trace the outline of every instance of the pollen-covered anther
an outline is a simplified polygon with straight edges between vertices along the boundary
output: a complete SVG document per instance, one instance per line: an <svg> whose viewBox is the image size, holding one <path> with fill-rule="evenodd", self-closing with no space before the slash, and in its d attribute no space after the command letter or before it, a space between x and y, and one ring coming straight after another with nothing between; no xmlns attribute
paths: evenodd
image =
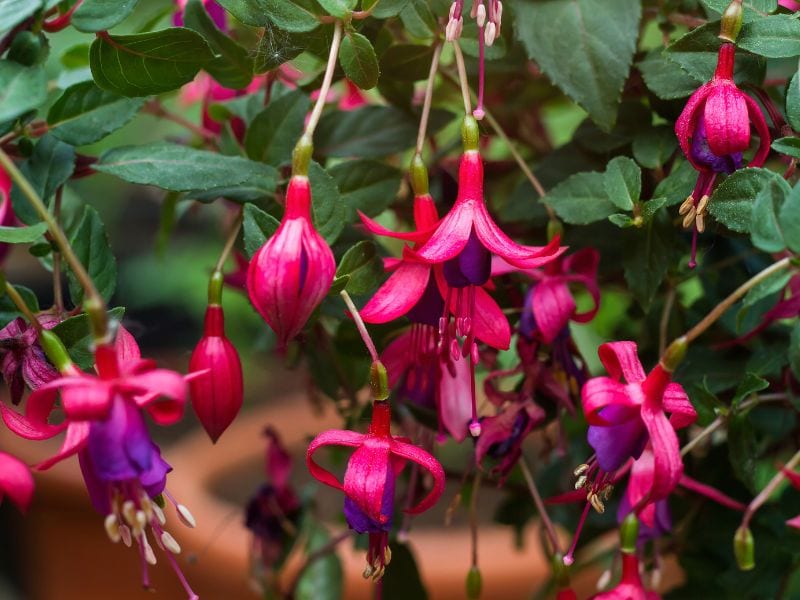
<svg viewBox="0 0 800 600"><path fill-rule="evenodd" d="M166 517L161 507L156 504L152 504L151 507L156 519L162 526L166 524Z"/></svg>
<svg viewBox="0 0 800 600"><path fill-rule="evenodd" d="M365 579L369 579L372 575L374 570L372 566L373 565L367 564L361 576Z"/></svg>
<svg viewBox="0 0 800 600"><path fill-rule="evenodd" d="M171 534L165 531L161 533L160 539L162 544L165 549L174 554L181 554L181 547Z"/></svg>
<svg viewBox="0 0 800 600"><path fill-rule="evenodd" d="M121 524L119 526L119 532L122 540L125 545L130 548L132 545L132 537L130 528L127 525Z"/></svg>
<svg viewBox="0 0 800 600"><path fill-rule="evenodd" d="M144 529L148 522L147 515L141 510L137 510L135 516L136 522L134 526L134 535L140 532Z"/></svg>
<svg viewBox="0 0 800 600"><path fill-rule="evenodd" d="M587 497L591 505L595 510L597 512L601 514L605 513L605 507L603 502L600 498L598 494L593 493L589 493Z"/></svg>
<svg viewBox="0 0 800 600"><path fill-rule="evenodd" d="M582 488L586 485L587 481L587 476L585 475L580 475L575 483L575 489L578 490Z"/></svg>
<svg viewBox="0 0 800 600"><path fill-rule="evenodd" d="M684 217L682 224L684 228L688 228L692 227L695 223L696 218L697 214L696 209L693 205Z"/></svg>
<svg viewBox="0 0 800 600"><path fill-rule="evenodd" d="M392 557L392 553L390 547L387 545L384 549L384 565L388 565L391 561Z"/></svg>
<svg viewBox="0 0 800 600"><path fill-rule="evenodd" d="M104 526L107 534L110 540L114 543L118 543L121 539L120 529L117 517L114 513L107 515L104 521Z"/></svg>
<svg viewBox="0 0 800 600"><path fill-rule="evenodd" d="M143 534L139 540L142 546L143 551L146 562L151 565L156 565L157 561L156 557L151 545L149 543L146 534Z"/></svg>
<svg viewBox="0 0 800 600"><path fill-rule="evenodd" d="M579 465L575 468L573 472L574 476L578 477L584 473L589 469L589 465L585 463Z"/></svg>
<svg viewBox="0 0 800 600"><path fill-rule="evenodd" d="M679 208L679 215L683 216L687 214L695 205L695 201L694 197L690 195L684 201Z"/></svg>
<svg viewBox="0 0 800 600"><path fill-rule="evenodd" d="M484 40L487 46L492 46L495 40L498 36L498 31L496 26L494 22L489 22L486 26L484 30Z"/></svg>
<svg viewBox="0 0 800 600"><path fill-rule="evenodd" d="M375 582L379 581L383 576L385 572L385 565L379 565L375 570L372 576L372 580Z"/></svg>
<svg viewBox="0 0 800 600"><path fill-rule="evenodd" d="M486 10L485 6L481 3L482 4L478 4L476 11L476 16L475 16L478 27L484 27L486 23Z"/></svg>
<svg viewBox="0 0 800 600"><path fill-rule="evenodd" d="M136 526L136 508L134 502L131 500L126 500L122 505L122 514L127 524L135 530Z"/></svg>

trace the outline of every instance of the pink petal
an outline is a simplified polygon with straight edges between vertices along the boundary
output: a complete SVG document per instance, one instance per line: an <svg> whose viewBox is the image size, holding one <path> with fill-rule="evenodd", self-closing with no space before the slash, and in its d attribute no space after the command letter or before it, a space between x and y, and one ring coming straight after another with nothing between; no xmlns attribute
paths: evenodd
<svg viewBox="0 0 800 600"><path fill-rule="evenodd" d="M386 237L419 243L423 242L429 238L435 230L435 223L430 228L423 230L417 230L406 232L395 232L386 228L360 211L357 211L364 225L371 233L379 236Z"/></svg>
<svg viewBox="0 0 800 600"><path fill-rule="evenodd" d="M706 170L706 167L696 164L692 157L690 140L694 134L695 128L706 98L712 89L712 82L708 82L700 87L692 94L675 124L675 132L682 150L685 155L694 168L701 171Z"/></svg>
<svg viewBox="0 0 800 600"><path fill-rule="evenodd" d="M488 345L499 350L509 349L511 335L510 326L506 317L495 300L482 288L475 288L475 312L473 316L473 328L476 337Z"/></svg>
<svg viewBox="0 0 800 600"><path fill-rule="evenodd" d="M684 389L680 384L674 383L670 383L666 388L663 398L663 409L670 414L670 422L675 430L689 426L697 420L697 413L690 401Z"/></svg>
<svg viewBox="0 0 800 600"><path fill-rule="evenodd" d="M35 466L36 470L46 470L62 460L76 453L86 444L90 430L90 424L87 422L71 422L67 427L65 437L61 447L57 454Z"/></svg>
<svg viewBox="0 0 800 600"><path fill-rule="evenodd" d="M132 334L125 328L119 324L115 340L115 349L118 361L122 365L129 362L134 362L141 359L141 353L138 344Z"/></svg>
<svg viewBox="0 0 800 600"><path fill-rule="evenodd" d="M444 491L445 485L445 476L444 471L440 463L430 454L417 446L393 440L391 443L391 453L416 463L428 471L431 475L433 479L433 486L428 495L424 498L415 506L406 510L407 513L414 514L418 514L427 510L433 506L441 496Z"/></svg>
<svg viewBox="0 0 800 600"><path fill-rule="evenodd" d="M182 417L188 387L185 378L177 372L165 369L155 369L146 373L127 378L126 384L138 390L138 393L133 399L138 406L147 410L156 423L163 425L174 423Z"/></svg>
<svg viewBox="0 0 800 600"><path fill-rule="evenodd" d="M377 291L361 311L361 316L364 321L370 323L386 323L405 315L419 300L425 291L430 275L431 268L428 264L403 261L395 271Z"/></svg>
<svg viewBox="0 0 800 600"><path fill-rule="evenodd" d="M396 474L390 465L390 439L372 436L367 436L350 458L344 476L343 489L346 495L352 500L371 518L380 523L386 523L393 516L382 514L384 492L387 484L387 477L396 478Z"/></svg>
<svg viewBox="0 0 800 600"><path fill-rule="evenodd" d="M538 327L545 343L551 344L568 323L576 308L575 301L562 277L546 277L534 287L531 296L531 307Z"/></svg>
<svg viewBox="0 0 800 600"><path fill-rule="evenodd" d="M637 346L635 342L629 341L621 341L602 344L599 348L598 353L600 359L610 377L618 380L622 378L629 383L634 383L644 381L646 375L637 354Z"/></svg>
<svg viewBox="0 0 800 600"><path fill-rule="evenodd" d="M57 398L57 390L52 386L48 387L44 386L31 394L26 403L26 415L22 415L0 403L0 411L3 421L9 429L21 437L32 440L42 440L51 438L65 429L66 423L58 425L49 425L47 420Z"/></svg>
<svg viewBox="0 0 800 600"><path fill-rule="evenodd" d="M759 167L763 165L770 151L771 140L769 130L764 115L756 102L748 96L744 94L748 114L754 125L759 138L759 146L748 166L753 167Z"/></svg>
<svg viewBox="0 0 800 600"><path fill-rule="evenodd" d="M750 123L745 96L733 83L726 80L719 80L708 95L704 108L704 116L707 138L710 150L718 156L722 156L744 151L749 147L750 139Z"/></svg>
<svg viewBox="0 0 800 600"><path fill-rule="evenodd" d="M648 446L642 453L638 460L634 461L626 490L626 494L631 506L637 506L642 500L647 498L653 485L655 464L652 449ZM639 516L644 523L650 527L654 527L655 515L655 502L648 502L646 506L639 511Z"/></svg>
<svg viewBox="0 0 800 600"><path fill-rule="evenodd" d="M441 263L454 257L466 246L473 224L473 215L476 203L473 199L466 201L458 201L440 223L431 237L420 249L415 251L415 255L420 259L430 263Z"/></svg>
<svg viewBox="0 0 800 600"><path fill-rule="evenodd" d="M306 456L306 461L308 469L312 476L321 482L332 487L342 490L343 486L333 474L318 465L313 459L313 454L321 447L327 445L335 445L352 447L356 447L361 445L366 437L364 434L346 430L327 430L316 436L309 445Z"/></svg>
<svg viewBox="0 0 800 600"><path fill-rule="evenodd" d="M0 501L4 496L8 496L23 512L27 510L33 497L34 485L32 474L26 465L18 459L8 454L0 452Z"/></svg>
<svg viewBox="0 0 800 600"><path fill-rule="evenodd" d="M683 467L678 439L674 429L666 417L659 403L652 399L646 397L641 410L641 417L649 434L655 459L654 478L650 500L654 502L667 497L676 486L683 472Z"/></svg>
<svg viewBox="0 0 800 600"><path fill-rule="evenodd" d="M581 391L582 406L587 421L590 425L607 426L611 424L598 413L607 406L638 407L643 401L642 394L636 394L633 388L607 377L596 377L587 380Z"/></svg>
<svg viewBox="0 0 800 600"><path fill-rule="evenodd" d="M90 377L64 379L61 388L62 403L66 417L70 420L100 420L106 418L109 412L114 393L114 381Z"/></svg>
<svg viewBox="0 0 800 600"><path fill-rule="evenodd" d="M439 410L439 417L444 427L457 442L461 442L467 437L468 425L472 415L471 404L471 373L467 359L462 358L456 361L449 360L447 364L440 365L439 396L438 406Z"/></svg>
<svg viewBox="0 0 800 600"><path fill-rule="evenodd" d="M800 474L783 467L782 472L792 485L796 489L800 490Z"/></svg>
<svg viewBox="0 0 800 600"><path fill-rule="evenodd" d="M800 515L786 521L786 524L791 527L800 530Z"/></svg>
<svg viewBox="0 0 800 600"><path fill-rule="evenodd" d="M600 256L599 252L593 248L584 248L564 258L562 262L562 268L564 273L569 273L586 277L590 279L596 279Z"/></svg>
<svg viewBox="0 0 800 600"><path fill-rule="evenodd" d="M413 356L412 352L413 344L413 337L411 329L402 333L387 346L381 354L380 358L386 369L388 377L388 384L390 388L394 388L413 363Z"/></svg>
<svg viewBox="0 0 800 600"><path fill-rule="evenodd" d="M704 496L723 506L740 511L745 511L747 507L744 504L733 499L711 486L704 484L693 479L684 474L679 481L679 485L689 490Z"/></svg>

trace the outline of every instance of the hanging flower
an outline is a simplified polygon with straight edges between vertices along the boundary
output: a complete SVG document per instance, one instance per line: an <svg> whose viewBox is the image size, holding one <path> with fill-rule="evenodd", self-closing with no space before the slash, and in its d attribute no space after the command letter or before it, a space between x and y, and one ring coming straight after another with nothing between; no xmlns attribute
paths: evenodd
<svg viewBox="0 0 800 600"><path fill-rule="evenodd" d="M437 460L427 452L390 433L390 407L388 401L375 401L373 405L372 419L368 432L364 434L343 430L331 430L320 433L310 444L307 453L307 463L309 471L320 482L343 491L345 495L344 512L348 525L357 532L369 534L369 547L367 555L367 567L363 576L380 579L391 557L388 548L388 533L391 529L394 509L395 482L407 460L411 460L429 472L433 479L433 488L418 504L405 512L418 514L432 507L444 491L445 478L443 469ZM320 448L329 445L352 447L356 449L349 459L343 483L313 460L314 453Z"/></svg>
<svg viewBox="0 0 800 600"><path fill-rule="evenodd" d="M622 573L620 582L613 589L592 596L592 600L660 600L661 596L657 592L650 590L646 590L641 580L638 555L634 552L621 552L622 568Z"/></svg>
<svg viewBox="0 0 800 600"><path fill-rule="evenodd" d="M34 490L34 482L29 469L24 463L15 457L0 451L0 504L6 496L22 511L27 511L32 499Z"/></svg>
<svg viewBox="0 0 800 600"><path fill-rule="evenodd" d="M315 228L311 220L311 190L308 178L304 176L293 176L289 183L283 220L275 233L253 256L248 271L247 288L252 304L275 333L282 350L300 332L313 312L326 296L332 283L336 267L332 252Z"/></svg>

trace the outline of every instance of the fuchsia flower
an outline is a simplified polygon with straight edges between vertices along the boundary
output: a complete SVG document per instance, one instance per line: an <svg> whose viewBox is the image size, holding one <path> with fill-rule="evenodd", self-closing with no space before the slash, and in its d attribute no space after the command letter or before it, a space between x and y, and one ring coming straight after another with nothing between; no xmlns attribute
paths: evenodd
<svg viewBox="0 0 800 600"><path fill-rule="evenodd" d="M227 30L226 14L224 8L214 0L203 0L203 4L207 12L218 28L224 31ZM178 27L183 27L183 16L188 0L175 0L176 10L173 15L173 24Z"/></svg>
<svg viewBox="0 0 800 600"><path fill-rule="evenodd" d="M800 3L796 0L778 0L778 4L791 11L800 11Z"/></svg>
<svg viewBox="0 0 800 600"><path fill-rule="evenodd" d="M27 511L32 499L34 490L34 481L29 469L24 463L15 457L0 451L0 504L6 495L22 512Z"/></svg>
<svg viewBox="0 0 800 600"><path fill-rule="evenodd" d="M759 137L759 146L749 165L755 167L762 166L770 150L770 135L764 115L756 102L740 90L733 81L735 54L735 44L725 41L719 51L717 67L713 79L700 87L693 93L675 124L675 131L682 150L690 162L699 173L695 190L680 207L680 214L684 216L684 227L693 227L692 255L689 266L693 268L696 264L696 252L697 234L704 232L706 207L718 172L731 173L742 166L742 153L749 148L751 135L750 128L751 120Z"/></svg>
<svg viewBox="0 0 800 600"><path fill-rule="evenodd" d="M308 177L295 175L291 179L287 190L285 211L281 224L273 236L253 255L248 272L247 287L251 302L277 336L279 346L284 349L289 341L299 333L315 309L327 295L334 277L336 265L331 250L316 230L311 220L311 191Z"/></svg>
<svg viewBox="0 0 800 600"><path fill-rule="evenodd" d="M241 364L237 350L225 335L223 308L218 304L213 303L208 305L205 316L203 337L194 349L189 365L189 372L208 371L205 375L193 379L190 384L190 390L192 405L201 423L211 439L215 443L232 422L240 410L243 400L243 380Z"/></svg>
<svg viewBox="0 0 800 600"><path fill-rule="evenodd" d="M0 226L7 227L14 226L17 222L15 214L13 210L10 194L13 185L10 177L3 168L0 167ZM0 243L0 264L4 261L12 247L12 244L4 243Z"/></svg>
<svg viewBox="0 0 800 600"><path fill-rule="evenodd" d="M38 341L37 331L22 318L18 318L13 320L0 331L0 368L5 382L9 389L12 403L16 405L21 401L26 385L32 390L36 389L58 377L58 372L48 361ZM45 329L49 329L57 325L59 321L55 316L44 314L38 317L41 324Z"/></svg>
<svg viewBox="0 0 800 600"><path fill-rule="evenodd" d="M377 401L373 403L372 419L368 432L364 434L343 430L330 430L320 433L310 444L307 453L307 465L311 474L322 483L343 491L345 495L344 512L348 525L357 532L370 534L365 577L380 578L391 557L388 551L388 533L391 529L394 509L395 481L407 460L413 461L429 472L433 480L433 489L415 506L405 511L411 514L418 514L432 507L444 492L445 476L442 467L432 455L402 438L392 436L390 432L391 413L388 401ZM356 448L348 462L343 484L331 473L318 465L312 457L319 448L328 445L343 446Z"/></svg>
<svg viewBox="0 0 800 600"><path fill-rule="evenodd" d="M190 599L197 598L186 581L173 555L180 552L180 546L163 527L166 522L164 514L158 505L162 493L172 500L182 521L194 527L193 517L184 506L176 503L166 491L166 475L171 469L150 437L142 415L144 408L159 425L173 423L181 416L186 393L186 380L176 372L155 368L153 361L141 360L134 339L123 330L114 346L99 344L95 352L97 376L82 373L65 357L61 377L38 388L28 398L24 416L2 405L2 418L10 429L25 439L42 440L66 432L60 452L35 467L43 470L74 454L78 454L81 470L94 508L105 516L106 531L113 542L123 541L129 547L135 539L142 557L144 586L150 587L146 564L155 564L156 558L147 536L148 530L152 533L180 580ZM59 396L65 420L53 426L48 421Z"/></svg>
<svg viewBox="0 0 800 600"><path fill-rule="evenodd" d="M638 555L634 552L621 552L622 566L622 574L620 582L613 589L592 596L592 600L660 600L661 596L657 592L645 589L640 577L639 562Z"/></svg>

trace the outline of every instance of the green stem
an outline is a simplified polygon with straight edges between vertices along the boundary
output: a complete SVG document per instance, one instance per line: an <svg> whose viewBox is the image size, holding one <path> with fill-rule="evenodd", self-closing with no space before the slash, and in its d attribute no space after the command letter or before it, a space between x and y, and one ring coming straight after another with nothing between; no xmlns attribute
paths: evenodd
<svg viewBox="0 0 800 600"><path fill-rule="evenodd" d="M465 115L472 116L471 99L468 80L462 52L460 46L457 41L453 41L452 43L454 50L460 86L464 105Z"/></svg>
<svg viewBox="0 0 800 600"><path fill-rule="evenodd" d="M105 302L99 293L90 276L75 254L70 244L61 228L42 200L25 177L6 153L0 148L0 163L17 185L22 193L39 216L46 224L55 243L83 289L86 297L84 307L90 318L92 325L94 338L98 341L107 341L108 328L106 307Z"/></svg>
<svg viewBox="0 0 800 600"><path fill-rule="evenodd" d="M751 519L755 513L762 505L766 503L769 498L785 477L783 471L779 470L776 474L755 498L751 502L748 506L743 516L741 524L741 528L747 528ZM788 462L784 466L785 469L791 471L800 463L800 450L798 450Z"/></svg>
<svg viewBox="0 0 800 600"><path fill-rule="evenodd" d="M243 221L243 208L239 210L234 221L223 249L216 264L215 271L220 273L223 269L226 261L235 243Z"/></svg>
<svg viewBox="0 0 800 600"><path fill-rule="evenodd" d="M560 553L559 540L554 525L547 512L546 508L536 485L531 471L524 457L520 457L519 464L521 469L530 493L533 499L551 544L554 553Z"/></svg>
<svg viewBox="0 0 800 600"><path fill-rule="evenodd" d="M7 281L5 283L5 291L17 308L21 312L32 327L39 333L41 332L43 328L34 313L30 309L14 286Z"/></svg>
<svg viewBox="0 0 800 600"><path fill-rule="evenodd" d="M346 290L342 290L340 294L344 301L367 348L374 363L379 363L380 361L375 345L362 319L358 310L352 300L350 296Z"/></svg>

